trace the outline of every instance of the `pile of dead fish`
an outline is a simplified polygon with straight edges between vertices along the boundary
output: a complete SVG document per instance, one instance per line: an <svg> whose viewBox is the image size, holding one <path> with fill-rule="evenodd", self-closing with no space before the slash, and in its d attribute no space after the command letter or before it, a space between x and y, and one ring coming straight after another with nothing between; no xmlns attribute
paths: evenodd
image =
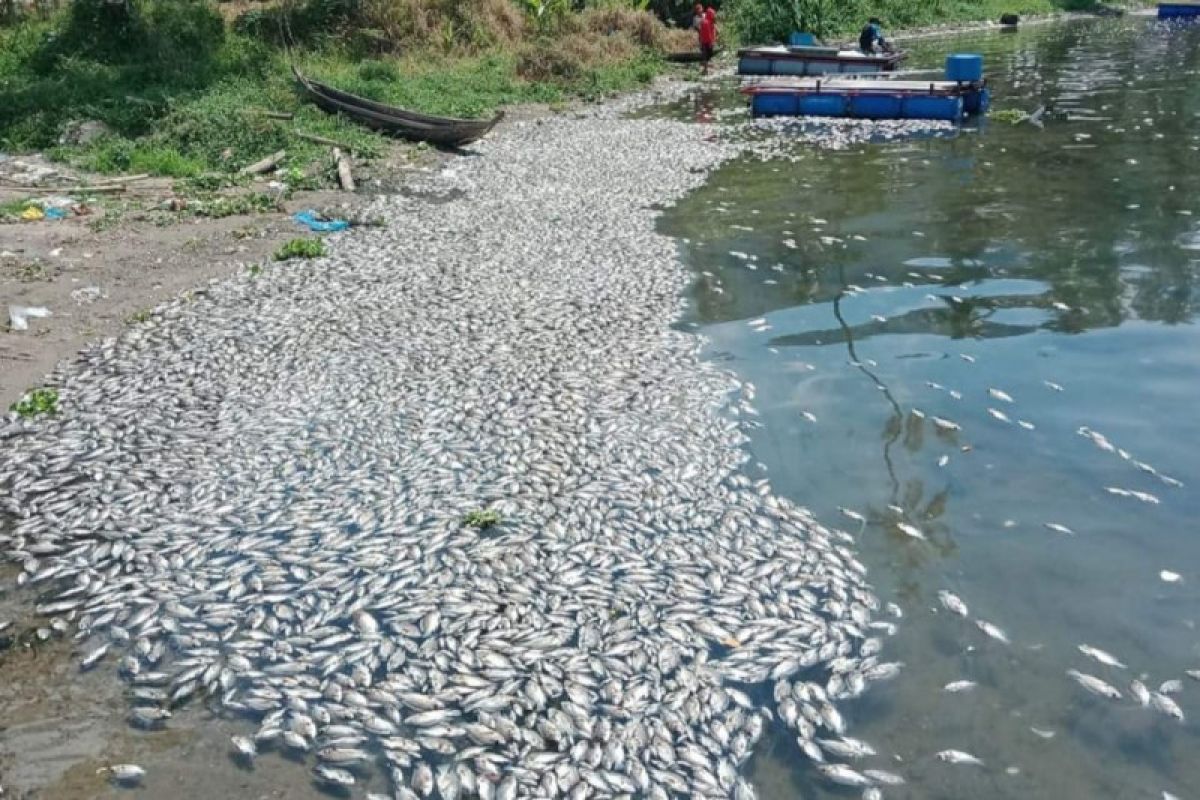
<svg viewBox="0 0 1200 800"><path fill-rule="evenodd" d="M736 147L704 142L705 128L664 121L622 120L612 108L588 120L553 120L502 134L401 197L377 201L385 229L336 237L328 259L278 265L185 296L118 338L96 344L54 379L64 411L37 423L12 421L0 434L0 505L14 520L0 544L38 598L38 612L75 629L84 668L116 668L130 685L133 724L160 728L188 702L257 721L257 730L233 743L245 759L266 748L309 754L317 781L347 787L387 777L396 796L753 796L741 768L768 725L788 725L830 781L864 787L870 797L900 776L837 762L870 755L868 745L849 738L837 704L898 671L879 656L890 622L871 620L877 605L847 535L829 530L739 471L751 392L698 358L698 339L672 328L689 278L669 240L656 234L650 206L681 196Z"/></svg>

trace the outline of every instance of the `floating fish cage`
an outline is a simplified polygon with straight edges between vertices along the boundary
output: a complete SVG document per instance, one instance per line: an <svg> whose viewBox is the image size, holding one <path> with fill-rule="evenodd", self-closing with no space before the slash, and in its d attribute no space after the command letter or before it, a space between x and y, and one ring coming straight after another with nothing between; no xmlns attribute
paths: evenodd
<svg viewBox="0 0 1200 800"><path fill-rule="evenodd" d="M1200 18L1200 2L1168 2L1164 3L1159 3L1157 7L1157 18L1162 19L1193 18Z"/></svg>
<svg viewBox="0 0 1200 800"><path fill-rule="evenodd" d="M738 74L743 75L770 76L807 76L833 74L873 74L895 70L906 57L904 52L872 55L864 54L858 51L807 45L779 46L747 48L738 51Z"/></svg>
<svg viewBox="0 0 1200 800"><path fill-rule="evenodd" d="M914 119L960 121L964 116L985 114L990 104L990 91L982 74L981 56L958 54L947 58L946 80L922 81L840 78L805 78L785 83L747 86L742 91L750 97L751 111L755 117L774 116L807 116L873 119Z"/></svg>

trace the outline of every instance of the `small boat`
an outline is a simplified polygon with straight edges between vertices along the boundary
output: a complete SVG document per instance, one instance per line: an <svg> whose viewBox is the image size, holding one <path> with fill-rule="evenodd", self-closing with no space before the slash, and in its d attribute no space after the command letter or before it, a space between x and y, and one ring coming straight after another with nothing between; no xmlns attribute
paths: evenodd
<svg viewBox="0 0 1200 800"><path fill-rule="evenodd" d="M783 84L768 84L749 86L741 90L751 98L751 111L754 116L802 116L843 117L867 119L919 119L959 121L966 115L985 113L990 102L990 93L985 82L873 80L875 79L832 78L805 78Z"/></svg>
<svg viewBox="0 0 1200 800"><path fill-rule="evenodd" d="M705 60L703 53L699 51L684 51L682 52L667 53L664 57L666 61L676 63L699 63ZM713 57L719 56L722 51L718 50L714 52Z"/></svg>
<svg viewBox="0 0 1200 800"><path fill-rule="evenodd" d="M1200 3L1193 0L1175 0L1172 2L1160 2L1157 6L1157 18L1162 19L1185 18L1200 18Z"/></svg>
<svg viewBox="0 0 1200 800"><path fill-rule="evenodd" d="M306 95L317 105L327 112L343 114L381 132L417 141L422 141L445 147L459 147L485 136L503 117L503 112L497 113L492 119L476 120L442 117L418 113L370 100L334 88L305 76L293 65L293 74Z"/></svg>
<svg viewBox="0 0 1200 800"><path fill-rule="evenodd" d="M760 75L803 76L833 74L874 73L894 71L907 56L904 52L865 54L857 50L840 50L836 48L806 45L748 47L738 51L738 71L739 75Z"/></svg>

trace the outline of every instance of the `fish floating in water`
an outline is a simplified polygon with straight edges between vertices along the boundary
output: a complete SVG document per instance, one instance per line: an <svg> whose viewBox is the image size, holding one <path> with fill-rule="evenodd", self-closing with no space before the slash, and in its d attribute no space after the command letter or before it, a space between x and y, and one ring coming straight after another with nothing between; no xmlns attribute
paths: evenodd
<svg viewBox="0 0 1200 800"><path fill-rule="evenodd" d="M1121 699L1122 695L1119 690L1102 680L1094 676L1083 673L1073 669L1069 669L1066 674L1087 691L1097 696L1113 700Z"/></svg>
<svg viewBox="0 0 1200 800"><path fill-rule="evenodd" d="M954 593L947 590L939 590L937 594L939 600L943 607L955 614L965 618L969 616L968 608L965 602Z"/></svg>
<svg viewBox="0 0 1200 800"><path fill-rule="evenodd" d="M984 634L993 639L1007 645L1011 643L1005 631L992 623L982 620L976 620L976 625Z"/></svg>
<svg viewBox="0 0 1200 800"><path fill-rule="evenodd" d="M949 749L938 752L935 756L940 760L949 764L960 765L965 765L984 766L984 762L972 754L959 750Z"/></svg>
<svg viewBox="0 0 1200 800"><path fill-rule="evenodd" d="M1074 531L1068 527L1060 523L1051 523L1043 523L1044 527L1054 532L1066 535L1074 535Z"/></svg>
<svg viewBox="0 0 1200 800"><path fill-rule="evenodd" d="M1011 424L1011 420L1005 413L993 408L989 407L986 409L988 414L999 421L1007 424Z"/></svg>
<svg viewBox="0 0 1200 800"><path fill-rule="evenodd" d="M925 541L927 538L923 532L918 528L910 524L902 522L896 522L896 528L909 537L920 540Z"/></svg>
<svg viewBox="0 0 1200 800"><path fill-rule="evenodd" d="M1011 404L1015 402L1011 396L1005 392L1001 390L993 388L988 388L988 394L989 396L1000 401Z"/></svg>
<svg viewBox="0 0 1200 800"><path fill-rule="evenodd" d="M967 680L959 680L947 684L943 687L943 691L950 693L960 693L970 691L978 686L975 682Z"/></svg>
<svg viewBox="0 0 1200 800"><path fill-rule="evenodd" d="M1125 669L1126 665L1109 653L1098 648L1085 644L1080 644L1077 649L1083 654L1091 658L1104 665L1121 669Z"/></svg>

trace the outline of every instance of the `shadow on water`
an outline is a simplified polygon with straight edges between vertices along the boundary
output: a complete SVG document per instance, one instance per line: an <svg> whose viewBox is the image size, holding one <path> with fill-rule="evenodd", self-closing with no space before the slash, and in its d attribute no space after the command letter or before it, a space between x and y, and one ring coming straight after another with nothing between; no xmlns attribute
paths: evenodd
<svg viewBox="0 0 1200 800"><path fill-rule="evenodd" d="M1065 798L1186 796L1200 784L1196 747L1200 686L1183 675L1200 664L1200 541L1194 535L1200 460L1187 442L1199 441L1200 346L1198 276L1200 272L1200 28L1129 18L1044 25L1008 34L972 33L914 42L913 67L937 66L947 51L982 51L999 108L1046 109L1043 128L987 120L957 136L874 144L843 151L800 150L791 161L739 160L726 165L702 189L666 213L661 224L696 271L690 327L705 334L712 357L756 386L760 428L750 434L754 458L768 468L772 485L830 524L849 527L880 596L904 612L882 656L909 665L900 677L845 707L851 735L871 741L881 755L857 767L898 770L910 781L885 795L914 798ZM753 763L758 794L766 798L850 796L818 780L787 732L777 731ZM1152 687L1183 677L1183 725L1128 700L1128 682L1139 675ZM730 116L743 99L726 87L660 111L681 118ZM1090 696L1065 675L1068 668L1095 674L1127 695L1117 703ZM972 611L967 621L939 610L936 591L945 588L962 595ZM985 761L983 768L944 764L934 754L948 748L970 751ZM1083 642L1111 652L1130 666L1121 671L1090 660L1077 649ZM1011 645L987 637L974 623L981 618L1005 630ZM979 684L970 693L948 694L943 685L963 679ZM1111 446L1101 447L1079 429L1101 432ZM1176 584L1158 579L1163 568L1185 576ZM901 523L920 529L924 542L903 533ZM861 530L839 507L865 516Z"/></svg>

